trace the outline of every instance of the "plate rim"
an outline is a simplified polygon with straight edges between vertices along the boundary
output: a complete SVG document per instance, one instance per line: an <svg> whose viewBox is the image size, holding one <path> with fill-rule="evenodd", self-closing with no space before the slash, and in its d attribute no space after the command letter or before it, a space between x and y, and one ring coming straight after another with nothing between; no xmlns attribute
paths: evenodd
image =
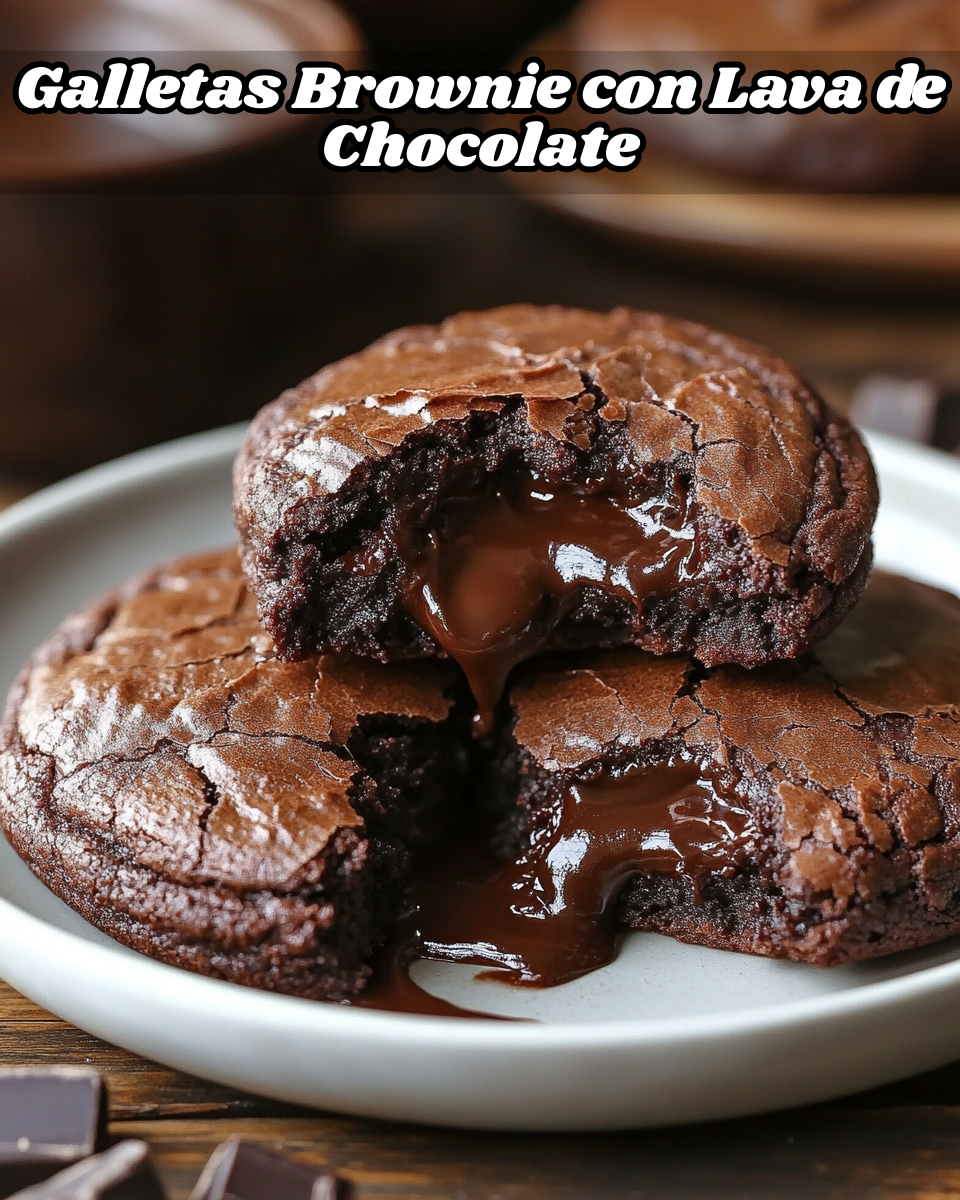
<svg viewBox="0 0 960 1200"><path fill-rule="evenodd" d="M124 991L158 990L179 1006L219 1011L250 1025L272 1026L279 1020L311 1037L362 1033L366 1038L415 1042L423 1046L483 1049L495 1045L523 1052L563 1048L566 1053L601 1048L688 1045L721 1037L761 1034L918 1002L960 987L960 951L953 961L923 967L898 977L860 984L848 990L721 1013L649 1018L641 1016L600 1021L564 1020L547 1022L505 1021L494 1018L466 1021L456 1018L379 1011L272 993L197 974L158 961L118 944L108 946L61 928L0 895L0 941L28 939L35 953L61 960L82 958L87 973L97 966L115 980L124 978ZM0 554L7 542L76 514L76 508L96 504L208 462L221 462L237 453L247 426L239 423L163 443L89 469L31 495L0 514ZM877 434L864 435L882 478L899 476L960 498L960 462L941 452ZM120 960L119 972L107 969Z"/></svg>
<svg viewBox="0 0 960 1200"><path fill-rule="evenodd" d="M747 172L726 172L674 147L647 144L636 175L605 170L592 174L506 172L503 179L509 188L554 217L573 222L625 246L664 247L685 255L700 254L730 265L741 265L766 275L788 263L796 273L833 271L832 282L844 282L844 273L857 269L887 287L932 285L952 291L960 280L960 255L953 236L930 237L924 210L932 203L949 210L955 224L960 218L960 196L955 192L835 192L802 189L782 181L758 179ZM566 20L524 47L523 60L533 54L556 65L576 52L575 21ZM889 221L882 234L864 236L847 228L824 237L832 213L862 204L869 215L885 209ZM703 214L717 200L735 202L736 220L725 230ZM785 200L796 209L788 228L764 231L764 217L780 213ZM796 204L815 210L812 221L797 220ZM591 117L574 103L573 110L588 121ZM922 232L921 246L909 233Z"/></svg>

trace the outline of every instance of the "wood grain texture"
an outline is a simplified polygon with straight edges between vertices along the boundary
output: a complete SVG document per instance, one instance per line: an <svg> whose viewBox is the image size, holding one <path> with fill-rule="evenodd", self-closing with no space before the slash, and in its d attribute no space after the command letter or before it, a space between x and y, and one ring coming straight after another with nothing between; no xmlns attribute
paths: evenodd
<svg viewBox="0 0 960 1200"><path fill-rule="evenodd" d="M0 1066L32 1066L62 1064L95 1065L107 1079L110 1096L110 1115L113 1120L191 1116L279 1117L306 1114L309 1110L259 1097L200 1079L160 1065L89 1035L46 1011L0 980ZM960 1060L935 1070L836 1101L833 1106L848 1109L890 1108L908 1106L960 1106Z"/></svg>
<svg viewBox="0 0 960 1200"><path fill-rule="evenodd" d="M204 1081L152 1062L92 1036L55 1017L0 981L0 1066L91 1065L102 1073L108 1088L110 1114L113 1119L189 1115L211 1116L221 1114L260 1116L297 1113L303 1110Z"/></svg>
<svg viewBox="0 0 960 1200"><path fill-rule="evenodd" d="M171 1200L186 1200L214 1139L235 1135L282 1148L294 1158L335 1168L354 1185L357 1200L646 1200L861 1200L885 1197L919 1200L960 1194L960 1109L924 1109L841 1112L819 1109L767 1118L669 1130L603 1135L499 1135L445 1131L328 1117L310 1119L128 1122L116 1129L149 1141Z"/></svg>
<svg viewBox="0 0 960 1200"><path fill-rule="evenodd" d="M207 1157L223 1138L236 1135L270 1145L305 1161L333 1166L355 1185L358 1200L572 1200L583 1196L600 1200L788 1198L827 1200L960 1195L960 1063L834 1104L761 1118L681 1129L598 1135L533 1136L484 1134L396 1125L298 1110L197 1079L141 1058L84 1034L0 983L0 1065L93 1064L105 1075L115 1136L142 1136L150 1143L171 1200L186 1200Z"/></svg>

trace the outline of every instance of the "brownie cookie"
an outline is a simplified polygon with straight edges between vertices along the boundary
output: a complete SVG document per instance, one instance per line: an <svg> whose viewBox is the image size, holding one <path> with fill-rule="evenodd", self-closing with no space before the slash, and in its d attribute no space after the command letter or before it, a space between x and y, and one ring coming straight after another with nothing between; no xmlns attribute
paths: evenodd
<svg viewBox="0 0 960 1200"><path fill-rule="evenodd" d="M897 576L876 574L855 612L806 659L750 672L730 665L707 671L684 657L654 657L634 649L595 653L568 664L526 664L511 693L514 729L501 735L490 805L499 814L501 849L515 858L484 893L486 941L503 934L499 955L481 954L472 960L507 964L520 979L558 981L613 957L614 918L630 927L713 947L832 965L913 948L960 932L960 600ZM519 907L528 913L526 938L514 918Z"/></svg>
<svg viewBox="0 0 960 1200"><path fill-rule="evenodd" d="M64 622L25 668L11 692L0 742L0 823L14 847L47 886L95 925L129 946L167 962L243 984L336 1001L356 994L369 974L366 959L404 903L414 849L441 831L448 793L461 791L469 736L450 699L453 669L438 663L280 662L259 623L234 551L187 558L144 576Z"/></svg>
<svg viewBox="0 0 960 1200"><path fill-rule="evenodd" d="M235 513L244 567L263 621L287 660L327 649L386 659L447 654L463 665L487 720L513 664L544 651L637 645L656 653L688 651L707 664L730 662L751 666L799 654L834 627L859 596L868 578L877 492L869 456L853 428L804 386L787 364L754 345L698 324L623 308L607 313L519 305L452 317L439 326L403 329L322 371L265 408L254 422L235 467Z"/></svg>

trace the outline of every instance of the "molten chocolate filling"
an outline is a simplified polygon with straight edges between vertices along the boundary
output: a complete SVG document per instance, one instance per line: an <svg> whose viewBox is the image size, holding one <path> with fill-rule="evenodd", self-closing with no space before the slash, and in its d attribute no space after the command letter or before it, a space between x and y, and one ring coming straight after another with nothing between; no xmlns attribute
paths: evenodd
<svg viewBox="0 0 960 1200"><path fill-rule="evenodd" d="M415 580L404 598L409 612L464 671L478 705L478 733L490 732L494 710L512 667L540 652L584 588L592 586L623 597L640 607L647 597L668 592L691 577L700 565L694 528L688 519L686 498L681 494L634 499L608 494L588 494L555 487L527 473L502 482L494 492L443 501L423 545L407 548L404 556Z"/></svg>
<svg viewBox="0 0 960 1200"><path fill-rule="evenodd" d="M709 876L730 876L746 858L755 828L743 800L722 786L706 767L679 757L665 765L634 768L621 775L570 785L550 824L536 832L528 849L507 863L498 862L476 830L466 829L414 883L414 909L398 930L361 1002L364 1006L443 1015L471 1015L429 995L410 980L407 967L418 958L467 963L489 968L480 976L518 985L550 988L611 963L617 950L617 903L625 885L638 873L670 874L685 879L696 891Z"/></svg>

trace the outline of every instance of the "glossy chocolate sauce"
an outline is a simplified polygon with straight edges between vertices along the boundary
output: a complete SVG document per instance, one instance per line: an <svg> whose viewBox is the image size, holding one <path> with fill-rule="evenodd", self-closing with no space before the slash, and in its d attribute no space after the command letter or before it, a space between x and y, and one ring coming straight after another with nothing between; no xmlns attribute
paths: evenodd
<svg viewBox="0 0 960 1200"><path fill-rule="evenodd" d="M417 880L414 887L415 907L374 977L373 985L360 1004L371 1007L446 1015L473 1016L429 995L411 981L407 968L417 958L474 964L488 968L481 977L521 986L553 987L611 963L617 952L617 902L624 887L637 873L658 873L684 877L697 889L709 875L730 875L746 855L754 826L742 799L723 790L709 772L696 762L679 759L661 766L634 768L621 776L571 784L551 824L538 832L527 850L507 863L498 862L477 830L465 830Z"/></svg>
<svg viewBox="0 0 960 1200"><path fill-rule="evenodd" d="M552 632L586 586L598 587L639 604L647 597L673 589L697 569L697 547L692 526L687 521L686 498L636 500L556 489L525 473L505 482L494 494L449 499L439 507L426 547L406 554L418 582L406 596L408 610L465 672L478 706L478 732L487 733L492 726L493 713L512 667L543 650Z"/></svg>

